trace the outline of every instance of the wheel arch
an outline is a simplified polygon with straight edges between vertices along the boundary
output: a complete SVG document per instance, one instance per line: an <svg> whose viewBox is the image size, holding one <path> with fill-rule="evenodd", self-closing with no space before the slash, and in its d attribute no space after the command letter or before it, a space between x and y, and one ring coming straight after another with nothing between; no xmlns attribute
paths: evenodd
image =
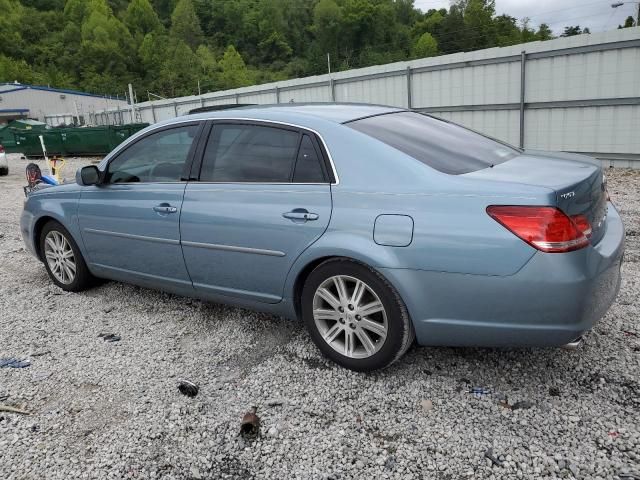
<svg viewBox="0 0 640 480"><path fill-rule="evenodd" d="M42 261L44 261L42 256L41 245L40 239L42 231L44 227L48 222L53 221L59 223L61 222L53 216L49 215L44 215L39 217L34 224L33 231L33 242L34 248L38 258Z"/></svg>
<svg viewBox="0 0 640 480"><path fill-rule="evenodd" d="M300 318L301 312L301 298L302 290L307 279L311 272L321 264L329 260L338 259L342 259L363 265L374 270L380 275L397 291L399 291L397 287L392 280L386 277L378 267L385 264L378 258L365 254L366 250L323 249L323 248L306 253L296 261L289 276L289 283L288 290L294 310L296 318Z"/></svg>
<svg viewBox="0 0 640 480"><path fill-rule="evenodd" d="M32 236L34 248L38 258L42 261L44 261L42 254L40 242L40 236L45 225L50 222L54 222L60 224L65 229L75 242L82 252L81 244L74 231L67 226L61 219L49 213L45 213L35 221L32 231Z"/></svg>

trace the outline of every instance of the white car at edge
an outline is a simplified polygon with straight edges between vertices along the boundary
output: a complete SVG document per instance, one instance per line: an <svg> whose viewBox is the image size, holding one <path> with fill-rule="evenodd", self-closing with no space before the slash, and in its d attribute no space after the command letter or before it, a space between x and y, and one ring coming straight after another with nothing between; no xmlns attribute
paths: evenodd
<svg viewBox="0 0 640 480"><path fill-rule="evenodd" d="M2 145L0 145L0 176L3 176L8 175L9 171L7 156Z"/></svg>

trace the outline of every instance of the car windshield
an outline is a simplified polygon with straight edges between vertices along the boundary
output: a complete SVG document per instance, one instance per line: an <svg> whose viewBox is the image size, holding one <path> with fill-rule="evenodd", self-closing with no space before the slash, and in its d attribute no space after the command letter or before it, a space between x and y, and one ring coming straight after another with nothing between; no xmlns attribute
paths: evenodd
<svg viewBox="0 0 640 480"><path fill-rule="evenodd" d="M416 112L399 112L368 117L346 123L346 125L381 141L409 155L423 163L441 172L455 175L468 173L497 165L517 156L522 152L514 147L452 123Z"/></svg>

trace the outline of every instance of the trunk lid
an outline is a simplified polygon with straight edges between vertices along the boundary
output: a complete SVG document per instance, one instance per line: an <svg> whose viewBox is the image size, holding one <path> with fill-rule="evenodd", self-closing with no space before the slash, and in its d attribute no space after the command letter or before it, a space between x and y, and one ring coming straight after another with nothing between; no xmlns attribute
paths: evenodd
<svg viewBox="0 0 640 480"><path fill-rule="evenodd" d="M584 215L591 225L592 231L589 239L592 244L598 243L604 233L607 207L606 179L598 161L589 157L575 154L532 151L525 151L522 155L495 166L463 175L464 177L540 186L554 190L556 194L557 207L570 217Z"/></svg>

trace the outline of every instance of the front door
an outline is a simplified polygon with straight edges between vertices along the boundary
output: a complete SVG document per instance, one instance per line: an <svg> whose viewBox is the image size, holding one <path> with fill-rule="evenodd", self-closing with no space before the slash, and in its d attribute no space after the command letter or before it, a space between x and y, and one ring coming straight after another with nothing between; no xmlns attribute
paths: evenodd
<svg viewBox="0 0 640 480"><path fill-rule="evenodd" d="M284 283L289 269L297 257L324 233L328 225L331 212L331 177L321 149L313 133L259 122L255 123L219 123L214 125L206 145L199 182L189 182L185 194L181 223L181 234L184 257L195 289L205 293L237 297L259 302L276 303L282 299Z"/></svg>
<svg viewBox="0 0 640 480"><path fill-rule="evenodd" d="M151 133L129 146L110 161L106 168L101 185L84 187L79 204L78 217L82 235L92 269L106 277L156 286L164 286L174 290L182 288L192 289L181 251L179 224L186 182L182 181L184 173L188 168L199 124L191 123L167 128Z"/></svg>

